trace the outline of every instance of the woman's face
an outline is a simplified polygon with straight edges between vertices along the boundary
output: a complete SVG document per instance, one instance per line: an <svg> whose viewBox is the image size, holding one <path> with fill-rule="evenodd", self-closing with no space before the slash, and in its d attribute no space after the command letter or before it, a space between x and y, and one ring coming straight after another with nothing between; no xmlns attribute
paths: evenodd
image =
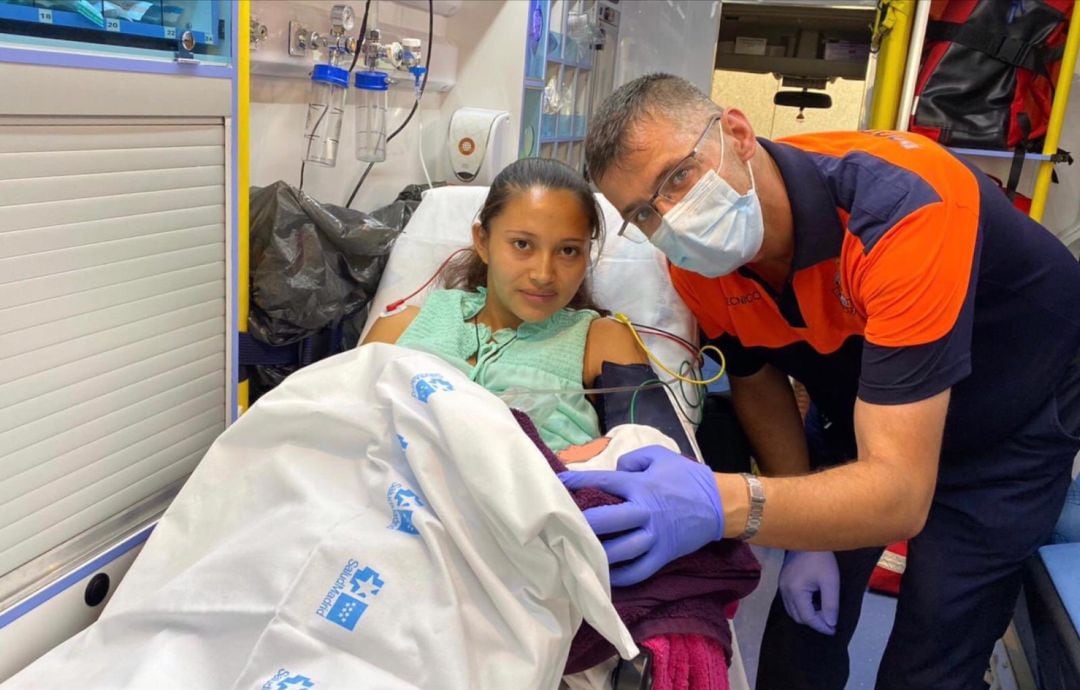
<svg viewBox="0 0 1080 690"><path fill-rule="evenodd" d="M584 280L588 266L591 229L588 218L576 194L567 190L552 190L535 187L511 195L486 229L475 224L473 228L474 248L487 265L488 307L499 327L516 327L523 322L535 323L546 319L571 302Z"/></svg>

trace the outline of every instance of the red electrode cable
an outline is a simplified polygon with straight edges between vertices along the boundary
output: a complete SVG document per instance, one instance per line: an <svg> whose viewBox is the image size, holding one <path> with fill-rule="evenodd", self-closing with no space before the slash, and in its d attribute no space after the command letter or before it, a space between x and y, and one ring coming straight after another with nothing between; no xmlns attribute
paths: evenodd
<svg viewBox="0 0 1080 690"><path fill-rule="evenodd" d="M463 248L455 251L447 257L427 281L416 290L405 297L390 303L384 308L384 314L388 314L394 312L399 309L409 300L427 288L441 273L449 262L457 255L463 252L470 251L471 248Z"/></svg>

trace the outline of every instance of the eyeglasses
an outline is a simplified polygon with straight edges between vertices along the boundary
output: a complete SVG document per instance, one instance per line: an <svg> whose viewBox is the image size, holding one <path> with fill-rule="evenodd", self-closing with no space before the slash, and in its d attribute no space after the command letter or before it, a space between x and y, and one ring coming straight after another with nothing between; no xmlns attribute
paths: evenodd
<svg viewBox="0 0 1080 690"><path fill-rule="evenodd" d="M723 116L722 112L712 116L692 149L664 178L648 201L634 208L624 217L624 221L617 234L634 242L644 243L660 226L663 214L655 208L655 203L659 197L672 204L679 202L700 179L706 171L706 165L697 157L715 123L721 120Z"/></svg>

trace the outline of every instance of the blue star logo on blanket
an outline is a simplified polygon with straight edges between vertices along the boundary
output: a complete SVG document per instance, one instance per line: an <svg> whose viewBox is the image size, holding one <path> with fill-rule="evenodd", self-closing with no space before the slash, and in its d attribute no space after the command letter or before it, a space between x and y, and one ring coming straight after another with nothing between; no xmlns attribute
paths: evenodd
<svg viewBox="0 0 1080 690"><path fill-rule="evenodd" d="M279 670L268 680L260 686L260 690L306 690L315 686L315 682L307 676L296 674L285 668L279 668Z"/></svg>
<svg viewBox="0 0 1080 690"><path fill-rule="evenodd" d="M454 390L454 386L439 373L421 373L413 377L411 381L412 393L413 397L423 403L427 403L429 398L438 391L450 391Z"/></svg>
<svg viewBox="0 0 1080 690"><path fill-rule="evenodd" d="M362 599L366 599L376 596L381 590L385 583L380 577L378 572L369 567L365 567L364 569L356 572L353 576L350 583L350 588L353 594Z"/></svg>
<svg viewBox="0 0 1080 690"><path fill-rule="evenodd" d="M395 482L390 485L387 494L387 498L393 517L392 521L388 528L414 535L420 535L413 523L413 511L426 505L417 493L403 486L399 483Z"/></svg>
<svg viewBox="0 0 1080 690"><path fill-rule="evenodd" d="M378 572L369 566L361 568L358 560L350 559L346 564L316 610L316 614L332 623L352 632L375 597L386 584Z"/></svg>

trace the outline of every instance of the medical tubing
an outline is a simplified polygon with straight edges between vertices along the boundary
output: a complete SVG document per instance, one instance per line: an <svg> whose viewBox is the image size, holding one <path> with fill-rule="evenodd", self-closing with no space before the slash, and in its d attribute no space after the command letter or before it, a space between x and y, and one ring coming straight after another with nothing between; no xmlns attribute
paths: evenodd
<svg viewBox="0 0 1080 690"><path fill-rule="evenodd" d="M375 162L370 162L365 169L345 206L346 208L350 207L353 200L360 187L370 173L374 166Z"/></svg>
<svg viewBox="0 0 1080 690"><path fill-rule="evenodd" d="M681 384L676 398L680 396L690 409L697 409L700 405L692 404L681 385L686 384L697 385L703 387L720 379L725 372L726 366L723 354L717 347L710 345L697 349L688 341L674 334L656 327L638 324L631 321L625 314L617 313L613 318L627 326L637 342L651 360ZM703 380L696 374L697 370L692 364L684 360L681 365L679 373L673 372L656 357L643 342L638 332L661 337L677 343L689 352L695 361L703 361L704 353L711 349L720 356L720 369L717 375L707 380ZM453 251L421 286L403 298L388 303L382 312L386 314L393 313L408 301L424 290L437 279L450 261L457 255L471 249L467 247ZM572 391L576 393L593 394L599 392L628 392L635 389L631 387L622 391L592 390ZM682 374L683 367L690 367L691 377ZM680 409L688 420L690 417L679 404ZM540 393L550 393L556 391L530 391ZM365 172L364 178L373 165L372 163Z"/></svg>
<svg viewBox="0 0 1080 690"><path fill-rule="evenodd" d="M687 420L696 425L700 424L700 419L695 423L691 415L679 400L681 392L677 393L672 388L673 382L662 382L671 394L672 399L682 415ZM691 411L699 407L692 404L683 395L683 401Z"/></svg>
<svg viewBox="0 0 1080 690"><path fill-rule="evenodd" d="M678 400L678 397L672 389L672 382L668 382L657 379L649 379L634 387L629 406L628 414L629 418L629 423L636 423L635 419L636 403L637 397L640 391L654 388L658 385L665 387L672 395L672 399L683 418L695 424L695 426L700 425L703 413L696 423L692 417ZM692 410L702 406L700 405L692 405L684 397L684 401Z"/></svg>
<svg viewBox="0 0 1080 690"><path fill-rule="evenodd" d="M687 414L680 404L680 411L683 411L687 419L691 421L699 427L704 418L705 397L707 394L707 387L699 384L690 384L692 387L700 389L698 394L696 403L690 401L685 388L686 382L682 381L678 381L678 392L690 410L696 410L700 411L698 418L695 422L688 413ZM680 374L682 374L684 369L688 369L690 376L700 378L698 371L691 363L684 361L680 369Z"/></svg>
<svg viewBox="0 0 1080 690"><path fill-rule="evenodd" d="M664 338L674 342L679 345L689 353L696 360L701 359L701 353L691 343L676 335L658 328L636 323L633 323L634 327L646 335L651 335Z"/></svg>
<svg viewBox="0 0 1080 690"><path fill-rule="evenodd" d="M661 386L669 386L671 382L665 382L659 379L651 379L645 383L641 384L595 388L582 388L534 389L519 387L511 388L494 393L498 397L512 397L524 394L567 395L601 395L617 393L631 393L640 389L644 390Z"/></svg>
<svg viewBox="0 0 1080 690"><path fill-rule="evenodd" d="M684 380L672 379L678 382L678 390L674 391L668 386L673 395L680 397L690 410L701 410L700 418L704 415L703 405L705 385L694 382L700 379L699 369L690 361L684 360L680 366L679 374L683 376ZM676 335L662 329L632 322L634 326L640 333L664 338L678 344L690 354L694 361L702 361L702 350L697 349L688 341ZM703 388L703 392L697 396L698 403L692 402L684 387L686 385ZM693 421L691 416L676 398L676 403L687 420ZM684 371L689 370L690 378ZM667 381L665 385L672 383Z"/></svg>
<svg viewBox="0 0 1080 690"><path fill-rule="evenodd" d="M306 164L306 158L310 155L312 146L314 139L314 132L317 132L319 126L330 108L330 104L327 104L311 129L312 135L308 139L305 155L301 163L299 184L298 189L303 190L304 175Z"/></svg>
<svg viewBox="0 0 1080 690"><path fill-rule="evenodd" d="M422 80L419 93L410 111L402 124L387 137L387 145L409 122L418 108L422 96L425 89L430 69L433 33L433 0L428 0L429 9L428 26L428 50L425 60L425 71ZM345 205L346 209L350 207L373 165L371 162L350 195Z"/></svg>
<svg viewBox="0 0 1080 690"><path fill-rule="evenodd" d="M642 340L635 326L625 314L617 313L613 317L628 327L637 343L645 352L648 358L652 361L666 373L678 380L700 385L708 385L717 381L724 375L726 368L726 361L722 352L716 347L710 344L706 345L699 350L700 355L710 350L717 352L720 359L720 367L718 373L713 377L707 380L689 378L671 370L658 358L648 348Z"/></svg>
<svg viewBox="0 0 1080 690"><path fill-rule="evenodd" d="M351 64L349 70L350 73L354 71L360 55L363 50L363 45L367 29L371 0L366 0L358 37L352 63Z"/></svg>
<svg viewBox="0 0 1080 690"><path fill-rule="evenodd" d="M692 420L691 416L679 401L678 397L672 389L673 381L664 381L655 377L640 384L594 388L585 388L533 389L521 387L511 388L493 393L502 400L511 402L519 395L577 395L590 396L620 393L637 393L641 391L659 387L665 387L673 394L676 406L687 420ZM692 409L698 409L701 405L692 405L684 398L684 402Z"/></svg>
<svg viewBox="0 0 1080 690"><path fill-rule="evenodd" d="M428 189L433 189L433 184L429 172L427 168L423 150L423 136L422 113L418 121L418 151L420 163L425 179L427 183Z"/></svg>
<svg viewBox="0 0 1080 690"><path fill-rule="evenodd" d="M629 409L628 413L629 417L629 423L636 423L635 418L636 402L639 392L644 389L648 384L652 384L654 383L663 385L662 381L658 379L648 379L635 387L629 403Z"/></svg>
<svg viewBox="0 0 1080 690"><path fill-rule="evenodd" d="M697 349L688 341L674 334L657 327L630 322L629 325L643 333L660 337L676 342L685 349L697 360L701 360L704 349ZM468 248L462 248L450 254L440 265L424 284L404 298L389 303L385 308L385 312L394 311L407 301L421 292L435 280L454 256L468 250ZM617 315L617 319L624 323L625 315ZM686 383L696 383L687 379ZM618 319L618 316L623 316L623 319Z"/></svg>
<svg viewBox="0 0 1080 690"><path fill-rule="evenodd" d="M471 247L466 247L454 251L446 258L424 284L405 297L387 304L383 313L393 312L399 308L410 299L418 294L428 287L442 272L450 261L460 253L470 251Z"/></svg>

